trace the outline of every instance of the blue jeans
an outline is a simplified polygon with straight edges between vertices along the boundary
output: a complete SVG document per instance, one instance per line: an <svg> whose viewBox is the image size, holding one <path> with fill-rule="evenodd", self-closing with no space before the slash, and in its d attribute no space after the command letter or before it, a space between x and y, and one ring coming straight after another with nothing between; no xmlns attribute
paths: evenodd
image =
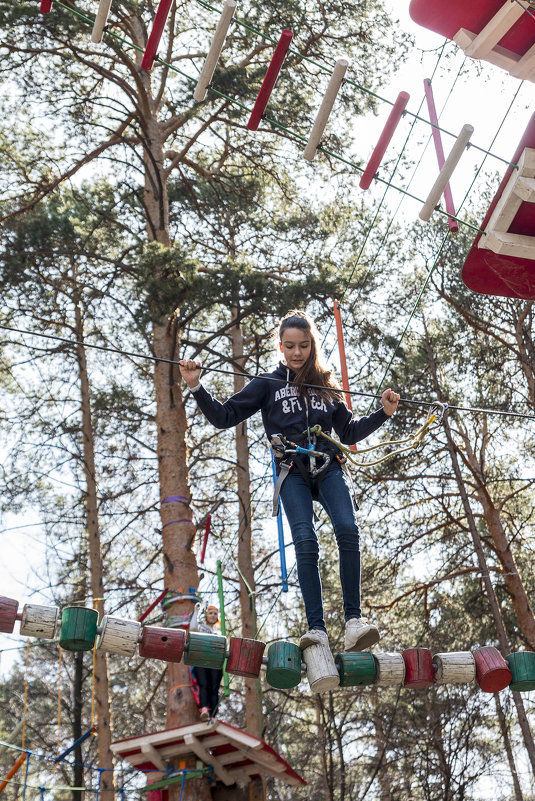
<svg viewBox="0 0 535 801"><path fill-rule="evenodd" d="M311 490L295 465L282 484L280 495L290 527L296 555L298 579L302 594L309 628L326 630L323 611L321 584L318 565L319 557L319 546L313 522L313 500ZM358 528L356 522L354 505L346 477L340 467L329 469L321 482L318 499L330 517L339 551L339 565L345 620L361 616L360 599L360 589L361 567Z"/></svg>

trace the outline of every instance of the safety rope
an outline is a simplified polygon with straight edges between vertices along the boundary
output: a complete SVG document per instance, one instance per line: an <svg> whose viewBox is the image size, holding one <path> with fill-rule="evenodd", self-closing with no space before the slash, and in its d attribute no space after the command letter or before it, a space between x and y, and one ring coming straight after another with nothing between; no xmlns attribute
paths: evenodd
<svg viewBox="0 0 535 801"><path fill-rule="evenodd" d="M407 438L383 442L357 451L358 454L369 453L384 448L402 445L405 446L392 451L373 461L362 462L355 460L355 452L332 437L322 430L320 425L315 425L310 429L310 433L320 436L336 446L355 467L365 468L380 464L393 457L409 451L422 445L428 432L435 424L439 425L447 408L447 404L434 402L428 413L426 420L416 433Z"/></svg>

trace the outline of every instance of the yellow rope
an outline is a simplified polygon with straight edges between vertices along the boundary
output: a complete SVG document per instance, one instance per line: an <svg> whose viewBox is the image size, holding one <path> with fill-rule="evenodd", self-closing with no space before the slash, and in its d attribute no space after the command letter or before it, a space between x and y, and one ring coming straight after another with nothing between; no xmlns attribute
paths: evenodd
<svg viewBox="0 0 535 801"><path fill-rule="evenodd" d="M405 447L392 451L376 460L364 462L357 461L354 456L354 452L349 448L322 431L321 426L317 425L310 429L311 434L315 434L322 437L330 442L343 452L347 459L356 467L365 468L379 464L397 455L401 454L418 447L422 444L428 431L435 422L441 418L442 414L430 411L425 422L418 430L415 434L404 439L380 443L374 446L358 451L359 454L368 453L383 448L401 445L407 445Z"/></svg>

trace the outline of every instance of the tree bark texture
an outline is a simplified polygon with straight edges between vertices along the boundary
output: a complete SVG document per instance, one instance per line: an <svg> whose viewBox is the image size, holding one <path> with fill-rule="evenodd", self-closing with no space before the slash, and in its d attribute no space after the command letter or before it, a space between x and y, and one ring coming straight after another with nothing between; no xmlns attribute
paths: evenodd
<svg viewBox="0 0 535 801"><path fill-rule="evenodd" d="M89 382L84 337L83 317L80 305L75 303L76 353L78 362L81 397L83 451L84 474L86 485L86 522L89 544L91 594L101 619L104 614L104 570L101 547L95 460L95 447ZM107 655L101 651L96 651L95 656L93 680L95 684L94 692L97 734L98 765L101 770L101 787L102 801L113 801L114 796L113 783L113 757L110 749L112 738L111 707L110 703Z"/></svg>
<svg viewBox="0 0 535 801"><path fill-rule="evenodd" d="M519 780L517 771L506 719L500 700L499 695L495 694L494 696L497 714L508 762L512 777L515 797L515 801L523 801L523 796Z"/></svg>

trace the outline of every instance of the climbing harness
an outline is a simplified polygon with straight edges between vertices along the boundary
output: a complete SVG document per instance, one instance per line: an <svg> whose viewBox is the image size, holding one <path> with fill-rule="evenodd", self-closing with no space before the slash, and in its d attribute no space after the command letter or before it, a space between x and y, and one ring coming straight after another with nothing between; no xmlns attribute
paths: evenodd
<svg viewBox="0 0 535 801"><path fill-rule="evenodd" d="M282 434L272 435L271 444L275 459L279 461L279 472L274 487L272 516L278 516L279 506L280 490L291 469L295 465L309 486L316 494L328 467L335 457L341 463L345 462L345 457L340 452L340 448L336 441L332 441L336 448L325 451L316 450L316 433L314 429L307 429L303 434L307 439L307 447L303 447L288 439ZM309 458L310 467L308 470L301 456ZM318 465L318 460L322 461Z"/></svg>
<svg viewBox="0 0 535 801"><path fill-rule="evenodd" d="M365 468L379 464L393 457L417 448L423 443L428 432L433 427L439 426L448 407L448 404L436 401L430 406L425 423L411 436L404 439L385 442L358 451L359 454L368 453L383 448L397 446L405 446L392 451L373 461L361 462L355 459L354 451L332 438L317 425L311 429L311 434L321 437L335 445L354 466Z"/></svg>

